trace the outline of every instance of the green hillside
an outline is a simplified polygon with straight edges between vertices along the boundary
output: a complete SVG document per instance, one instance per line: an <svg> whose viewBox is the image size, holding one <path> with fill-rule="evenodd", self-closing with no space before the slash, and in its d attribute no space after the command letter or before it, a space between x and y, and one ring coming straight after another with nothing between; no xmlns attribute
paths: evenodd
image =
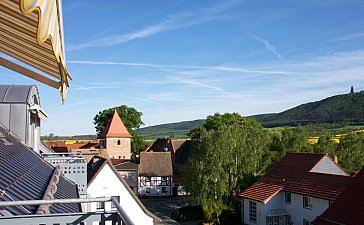
<svg viewBox="0 0 364 225"><path fill-rule="evenodd" d="M194 128L202 126L205 120L201 119L198 120L188 121L186 121L173 123L157 125L138 129L137 133L144 137L146 139L153 139L165 137L182 138L186 138L189 131Z"/></svg>
<svg viewBox="0 0 364 225"><path fill-rule="evenodd" d="M264 127L294 126L311 124L315 123L319 124L324 123L341 123L358 125L356 124L364 124L364 91L356 93L339 95L333 96L319 101L303 104L280 113L252 116L252 118L262 123Z"/></svg>
<svg viewBox="0 0 364 225"><path fill-rule="evenodd" d="M262 114L251 116L248 117L261 123L265 127L269 128L271 127L292 126L312 124L332 124L336 123L352 125L364 125L364 91L355 93L332 96L322 100L314 102L306 103L280 113ZM202 126L205 120L201 118L200 120L188 121L158 125L139 129L137 132L145 138L148 139L154 139L164 137L182 138L187 136L187 134L191 129Z"/></svg>

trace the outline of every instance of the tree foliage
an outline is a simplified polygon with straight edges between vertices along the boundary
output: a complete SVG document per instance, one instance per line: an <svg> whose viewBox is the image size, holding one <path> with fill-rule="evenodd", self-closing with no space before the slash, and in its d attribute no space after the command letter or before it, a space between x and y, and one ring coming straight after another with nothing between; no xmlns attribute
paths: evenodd
<svg viewBox="0 0 364 225"><path fill-rule="evenodd" d="M264 174L265 170L270 164L270 152L268 151L269 137L267 131L262 128L257 122L242 117L238 114L231 114L227 113L222 115L218 114L208 117L204 126L195 132L197 139L197 144L195 149L191 153L188 164L183 177L183 182L192 199L204 208L208 207L211 201L220 201L231 198L236 197L241 190L241 181L250 176L258 177Z"/></svg>
<svg viewBox="0 0 364 225"><path fill-rule="evenodd" d="M193 139L198 139L200 135L202 128L206 129L207 131L212 130L216 130L220 127L224 125L229 126L233 125L237 125L254 128L262 128L261 124L252 119L251 119L244 117L237 113L228 113L222 114L216 113L213 115L209 115L206 119L202 127L195 128L190 131L189 136Z"/></svg>
<svg viewBox="0 0 364 225"><path fill-rule="evenodd" d="M337 156L339 165L345 169L348 173L352 173L357 171L361 169L364 165L364 135L359 133L351 132L342 136L340 143L336 143L332 140L332 136L329 134L325 134L320 137L317 144L314 145L314 151L320 153L326 153L333 157Z"/></svg>
<svg viewBox="0 0 364 225"><path fill-rule="evenodd" d="M327 153L331 156L338 156L340 165L347 171L351 173L360 169L364 166L364 140L363 136L355 133L351 133L345 136L339 145L335 143L329 133L322 135L316 145L312 145L308 143L309 132L303 127L298 127L275 130L269 130L265 129L257 122L243 117L236 113L230 114L231 113L219 114L217 113L212 116L208 116L205 123L202 127L191 130L191 137L197 140L197 144L191 152L187 166L182 177L182 182L187 191L194 202L202 206L207 221L210 221L212 215L218 215L218 210L213 207L214 202L222 202L225 204L230 204L232 199L239 193L247 188L257 181L275 163L282 159L288 152L321 153Z"/></svg>
<svg viewBox="0 0 364 225"><path fill-rule="evenodd" d="M135 108L124 105L120 105L120 106L103 110L98 113L94 118L94 122L96 131L98 135L101 134L104 129L114 113L115 109L116 110L123 122L125 126L128 130L133 136L131 140L132 142L132 154L138 154L140 149L143 145L143 138L136 133L135 130L144 124L141 119L142 113L136 110Z"/></svg>
<svg viewBox="0 0 364 225"><path fill-rule="evenodd" d="M364 142L363 136L352 132L342 138L337 150L337 151L333 153L338 156L340 166L341 164L347 172L352 173L361 169L364 165L364 150L363 146Z"/></svg>
<svg viewBox="0 0 364 225"><path fill-rule="evenodd" d="M112 116L115 110L116 110L129 132L134 130L138 128L142 125L144 124L141 119L142 113L137 111L135 108L126 106L127 105L121 105L116 107L107 109L101 111L94 117L94 121L95 127L97 134L101 134L103 130Z"/></svg>
<svg viewBox="0 0 364 225"><path fill-rule="evenodd" d="M308 139L309 135L307 131L302 127L297 127L293 128L286 128L280 132L271 133L271 140L270 149L274 155L274 163L279 161L282 158L289 152L313 152L313 147L309 144Z"/></svg>
<svg viewBox="0 0 364 225"><path fill-rule="evenodd" d="M314 145L314 152L319 153L327 153L330 155L336 154L335 153L337 147L336 144L332 139L332 135L330 133L326 133L320 136L318 141L317 144Z"/></svg>

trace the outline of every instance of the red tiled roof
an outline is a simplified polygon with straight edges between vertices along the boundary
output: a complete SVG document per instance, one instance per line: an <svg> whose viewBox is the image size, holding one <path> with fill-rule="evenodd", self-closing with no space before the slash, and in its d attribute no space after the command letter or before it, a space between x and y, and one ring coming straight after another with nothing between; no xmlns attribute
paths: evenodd
<svg viewBox="0 0 364 225"><path fill-rule="evenodd" d="M355 177L350 185L345 190L329 208L312 223L319 225L326 225L325 222L328 224L334 224L357 225L364 225L364 166L356 177Z"/></svg>
<svg viewBox="0 0 364 225"><path fill-rule="evenodd" d="M132 136L128 131L121 119L116 110L115 110L113 115L111 119L109 121L107 125L103 131L100 136L103 137L126 137L131 138Z"/></svg>
<svg viewBox="0 0 364 225"><path fill-rule="evenodd" d="M240 196L246 198L255 200L266 203L268 201L275 195L280 191L281 191L283 187L278 185L262 183L263 182L258 182L243 192Z"/></svg>
<svg viewBox="0 0 364 225"><path fill-rule="evenodd" d="M284 191L331 200L335 200L340 193L345 189L352 179L351 177L347 176L308 172L327 154L296 153L289 153L279 162L256 184L249 188L240 195L241 197L249 196L249 198L259 201L265 202L269 200L270 194L275 194L279 186ZM264 187L264 189L256 188L258 187Z"/></svg>
<svg viewBox="0 0 364 225"><path fill-rule="evenodd" d="M99 142L89 142L80 147L80 149L99 149L100 147Z"/></svg>
<svg viewBox="0 0 364 225"><path fill-rule="evenodd" d="M65 141L43 141L44 144L51 148L54 147L65 147Z"/></svg>
<svg viewBox="0 0 364 225"><path fill-rule="evenodd" d="M317 217L312 223L312 224L317 225L340 225L332 221L330 221L323 219Z"/></svg>
<svg viewBox="0 0 364 225"><path fill-rule="evenodd" d="M115 159L111 158L110 160L114 166L128 161L130 160L126 159Z"/></svg>

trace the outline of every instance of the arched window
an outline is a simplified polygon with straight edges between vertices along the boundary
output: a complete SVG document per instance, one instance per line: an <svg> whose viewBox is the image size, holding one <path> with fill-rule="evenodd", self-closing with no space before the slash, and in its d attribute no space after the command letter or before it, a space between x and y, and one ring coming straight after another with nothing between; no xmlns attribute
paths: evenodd
<svg viewBox="0 0 364 225"><path fill-rule="evenodd" d="M119 139L117 142L117 145L121 145L119 144L121 143Z"/></svg>

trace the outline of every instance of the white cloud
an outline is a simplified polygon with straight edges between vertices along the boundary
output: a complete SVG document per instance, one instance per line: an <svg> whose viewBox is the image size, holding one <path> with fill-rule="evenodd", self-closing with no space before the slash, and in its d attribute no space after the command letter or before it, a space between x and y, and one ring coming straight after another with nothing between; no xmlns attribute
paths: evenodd
<svg viewBox="0 0 364 225"><path fill-rule="evenodd" d="M150 36L164 31L188 27L203 23L214 20L222 18L219 14L233 7L242 2L241 0L236 0L234 1L224 1L219 4L214 5L208 8L205 8L195 12L185 12L170 16L165 20L161 22L147 26L139 30L124 34L120 34L110 35L103 38L93 40L80 44L73 44L67 45L67 50L76 50L93 47L107 46L111 46L121 44L130 41L138 39L145 38Z"/></svg>
<svg viewBox="0 0 364 225"><path fill-rule="evenodd" d="M331 39L332 42L351 41L349 40L359 39L363 40L364 38L364 32L355 32L357 33L352 33L348 34L338 37Z"/></svg>
<svg viewBox="0 0 364 225"><path fill-rule="evenodd" d="M251 34L248 35L260 42L264 44L266 49L272 53L276 56L281 60L285 60L284 59L281 55L281 54L277 52L276 47L271 44L268 41L261 38L255 35Z"/></svg>
<svg viewBox="0 0 364 225"><path fill-rule="evenodd" d="M71 60L66 63L73 64L96 65L116 65L123 66L142 67L146 67L160 69L177 69L179 70L183 69L212 70L226 72L235 72L255 74L291 74L291 71L277 70L262 70L259 68L247 68L236 66L194 66L190 65L170 64L162 64L140 63L129 63L125 62L103 61L99 61L79 60Z"/></svg>

